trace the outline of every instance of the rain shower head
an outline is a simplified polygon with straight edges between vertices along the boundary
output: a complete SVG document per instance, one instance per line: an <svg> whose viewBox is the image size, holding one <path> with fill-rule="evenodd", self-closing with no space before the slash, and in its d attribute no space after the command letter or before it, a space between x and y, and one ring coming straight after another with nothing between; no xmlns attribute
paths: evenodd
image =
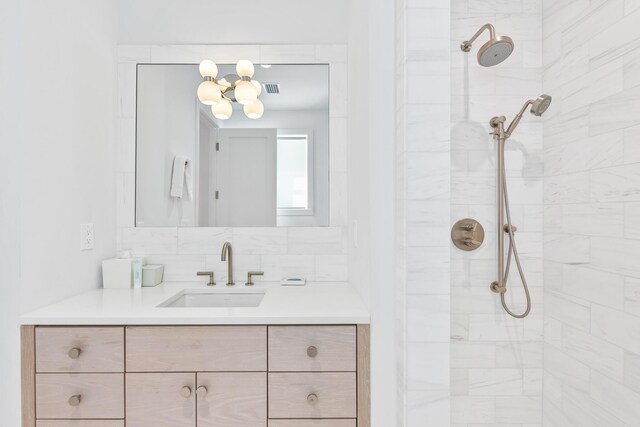
<svg viewBox="0 0 640 427"><path fill-rule="evenodd" d="M549 95L543 94L531 103L531 113L538 117L542 115L549 107L553 98Z"/></svg>
<svg viewBox="0 0 640 427"><path fill-rule="evenodd" d="M472 44L483 31L489 30L490 34L490 40L483 45L479 50L477 55L477 59L480 65L486 67L490 67L499 64L508 58L514 50L514 42L509 36L502 36L496 37L494 26L490 24L486 24L478 30L470 40L464 41L461 45L461 51L468 52L471 50Z"/></svg>

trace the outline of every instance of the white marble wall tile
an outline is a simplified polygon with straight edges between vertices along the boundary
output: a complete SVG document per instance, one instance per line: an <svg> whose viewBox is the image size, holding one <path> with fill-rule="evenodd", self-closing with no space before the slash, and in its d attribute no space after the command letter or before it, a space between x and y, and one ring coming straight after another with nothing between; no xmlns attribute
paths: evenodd
<svg viewBox="0 0 640 427"><path fill-rule="evenodd" d="M278 281L284 278L296 278L301 277L310 280L315 280L315 257L311 255L295 255L288 254L284 255L262 255L261 260L261 265L265 274L262 279L266 281Z"/></svg>
<svg viewBox="0 0 640 427"><path fill-rule="evenodd" d="M454 396L451 400L451 422L466 425L469 423L495 423L496 411L495 398L482 396Z"/></svg>
<svg viewBox="0 0 640 427"><path fill-rule="evenodd" d="M595 336L635 353L640 353L640 318L629 314L605 307L597 305L593 305L591 309L591 333Z"/></svg>
<svg viewBox="0 0 640 427"><path fill-rule="evenodd" d="M589 304L585 302L580 303L575 299L570 299L565 296L555 293L550 290L545 293L544 297L545 315L553 318L565 324L585 331L589 331L591 323L591 313Z"/></svg>
<svg viewBox="0 0 640 427"><path fill-rule="evenodd" d="M136 79L137 67L135 63L118 63L118 98L117 102L118 108L118 117L125 118L134 118L136 113Z"/></svg>
<svg viewBox="0 0 640 427"><path fill-rule="evenodd" d="M542 421L542 401L541 397L523 396L511 396L507 397L496 397L496 423L538 423Z"/></svg>
<svg viewBox="0 0 640 427"><path fill-rule="evenodd" d="M119 173L116 175L117 181L116 195L117 199L116 207L117 223L120 227L134 227L135 207L135 201L134 197L135 193L135 173ZM122 242L116 247L122 250ZM117 233L121 236L122 233Z"/></svg>
<svg viewBox="0 0 640 427"><path fill-rule="evenodd" d="M560 176L544 178L544 200L550 204L561 203L586 203L591 201L590 194L590 179L588 171L579 173L569 174Z"/></svg>
<svg viewBox="0 0 640 427"><path fill-rule="evenodd" d="M118 121L118 125L117 164L117 172L122 173L135 173L136 145L136 135L135 118L122 118Z"/></svg>
<svg viewBox="0 0 640 427"><path fill-rule="evenodd" d="M330 177L329 188L330 186L329 203L330 208L329 217L329 222L331 227L346 227L348 222L348 191L347 172L330 172L330 173Z"/></svg>
<svg viewBox="0 0 640 427"><path fill-rule="evenodd" d="M345 249L343 230L338 227L325 227L321 228L315 227L311 228L305 227L293 227L287 229L288 249L289 253L296 254L335 254L343 253Z"/></svg>
<svg viewBox="0 0 640 427"><path fill-rule="evenodd" d="M523 395L532 396L542 396L543 386L543 369L539 368L534 369L523 369L523 389L522 391Z"/></svg>
<svg viewBox="0 0 640 427"><path fill-rule="evenodd" d="M523 391L523 371L520 369L469 369L469 395L485 395L498 396L521 395Z"/></svg>
<svg viewBox="0 0 640 427"><path fill-rule="evenodd" d="M496 358L495 362L497 367L508 368L530 368L528 369L541 368L543 365L543 342L539 341L509 342L495 343Z"/></svg>
<svg viewBox="0 0 640 427"><path fill-rule="evenodd" d="M581 426L591 426L595 427L600 426L623 427L624 423L619 419L615 415L599 405L597 401L592 398L586 393L574 390L567 386L563 391L562 402L562 407L565 413L574 425Z"/></svg>
<svg viewBox="0 0 640 427"><path fill-rule="evenodd" d="M640 201L640 164L631 164L622 166L596 170L590 173L591 193L592 199L599 202L627 202Z"/></svg>
<svg viewBox="0 0 640 427"><path fill-rule="evenodd" d="M585 42L585 34L593 33L597 33L608 28L618 22L624 16L624 0L608 0L598 4L592 5L586 13L573 21L570 26L566 27L562 32L563 45L567 50Z"/></svg>
<svg viewBox="0 0 640 427"><path fill-rule="evenodd" d="M624 158L626 163L635 163L640 162L640 126L635 126L628 128L624 129Z"/></svg>
<svg viewBox="0 0 640 427"><path fill-rule="evenodd" d="M544 255L546 259L564 263L586 263L590 261L590 253L591 241L588 237L565 234L549 234L544 236Z"/></svg>
<svg viewBox="0 0 640 427"><path fill-rule="evenodd" d="M199 282L204 280L196 275L197 272L205 270L205 255L167 255L155 254L146 256L148 264L159 264L164 266L164 272L163 281L170 282Z"/></svg>
<svg viewBox="0 0 640 427"><path fill-rule="evenodd" d="M559 146L551 147L544 152L545 160L545 175L550 176L585 171L597 168L620 165L625 162L623 134L622 130L609 133L573 142Z"/></svg>
<svg viewBox="0 0 640 427"><path fill-rule="evenodd" d="M618 274L605 272L580 265L575 265L565 264L563 267L563 277L561 291L564 294L614 308L622 311L624 305L625 285L624 277Z"/></svg>
<svg viewBox="0 0 640 427"><path fill-rule="evenodd" d="M216 254L220 252L225 242L232 242L232 229L220 227L182 227L178 229L178 254Z"/></svg>
<svg viewBox="0 0 640 427"><path fill-rule="evenodd" d="M122 250L130 250L136 255L145 256L155 254L177 254L178 235L177 228L173 227L150 227L146 228L126 228L122 230Z"/></svg>
<svg viewBox="0 0 640 427"><path fill-rule="evenodd" d="M245 228L233 228L233 248L236 254L283 254L287 253L287 229L282 227L278 228L274 227L249 227Z"/></svg>
<svg viewBox="0 0 640 427"><path fill-rule="evenodd" d="M624 358L624 385L634 391L640 394L640 355L632 352L625 351Z"/></svg>
<svg viewBox="0 0 640 427"><path fill-rule="evenodd" d="M590 392L590 396L601 405L609 410L628 425L632 426L637 424L640 419L640 394L632 391L602 374L593 371Z"/></svg>
<svg viewBox="0 0 640 427"><path fill-rule="evenodd" d="M622 237L627 231L624 226L625 208L622 204L616 203L593 203L588 204L568 204L560 206L561 212L561 229L563 233L568 234L596 236Z"/></svg>
<svg viewBox="0 0 640 427"><path fill-rule="evenodd" d="M619 382L623 382L623 350L620 348L592 335L588 332L565 326L563 329L563 340L562 349L564 353L589 366L593 369L602 373Z"/></svg>
<svg viewBox="0 0 640 427"><path fill-rule="evenodd" d="M637 261L637 254L640 253L640 240L623 239L591 237L590 261L592 265L599 269L617 274L628 275L634 277L640 277L640 265Z"/></svg>
<svg viewBox="0 0 640 427"><path fill-rule="evenodd" d="M451 365L460 368L492 368L496 366L496 348L493 344L481 343L457 342L451 342Z"/></svg>
<svg viewBox="0 0 640 427"><path fill-rule="evenodd" d="M348 132L348 120L345 118L332 118L330 125L330 145L329 149L330 153L330 172L347 172L347 162Z"/></svg>
<svg viewBox="0 0 640 427"><path fill-rule="evenodd" d="M625 297L624 308L626 312L640 317L640 279L627 277L625 279Z"/></svg>
<svg viewBox="0 0 640 427"><path fill-rule="evenodd" d="M315 275L317 281L348 281L348 258L341 254L338 255L316 255L315 260Z"/></svg>
<svg viewBox="0 0 640 427"><path fill-rule="evenodd" d="M502 313L494 315L469 315L469 341L522 341L524 337L524 323L511 318L506 317Z"/></svg>
<svg viewBox="0 0 640 427"><path fill-rule="evenodd" d="M565 385L581 391L588 392L590 388L590 378L591 372L589 367L572 358L553 346L546 344L544 348L544 367L545 371L554 376Z"/></svg>

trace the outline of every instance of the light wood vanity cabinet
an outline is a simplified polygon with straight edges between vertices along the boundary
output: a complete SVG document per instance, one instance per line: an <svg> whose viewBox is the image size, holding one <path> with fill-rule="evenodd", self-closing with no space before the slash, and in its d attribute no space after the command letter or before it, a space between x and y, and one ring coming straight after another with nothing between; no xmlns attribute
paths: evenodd
<svg viewBox="0 0 640 427"><path fill-rule="evenodd" d="M264 326L150 326L68 327L22 326L23 427L29 427L288 427L369 427L369 325L309 326Z"/></svg>

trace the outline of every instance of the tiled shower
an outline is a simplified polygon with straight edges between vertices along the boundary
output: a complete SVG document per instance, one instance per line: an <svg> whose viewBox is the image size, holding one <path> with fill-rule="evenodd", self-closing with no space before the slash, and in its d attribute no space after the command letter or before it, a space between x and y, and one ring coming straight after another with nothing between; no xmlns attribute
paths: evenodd
<svg viewBox="0 0 640 427"><path fill-rule="evenodd" d="M401 288L399 326L408 345L399 351L400 387L407 389L403 424L421 427L427 418L436 425L471 426L632 426L640 420L640 227L640 14L640 2L632 0L488 0L408 1L398 1L396 46L403 49L395 70L403 84L397 93L397 179L405 197L398 210L406 288ZM496 279L496 144L490 135L489 119L500 114L512 118L524 101L546 92L554 99L545 117L527 116L506 146L507 175L517 241L533 302L531 314L523 320L508 317L488 285ZM480 67L473 52L464 55L459 45L487 22L494 25L498 34L512 37L516 47L510 58L495 67ZM450 260L441 259L442 248L450 240L440 215L450 211L447 227L464 218L473 218L485 226L486 240L479 250L464 253L451 245ZM507 304L517 312L525 309L525 298L514 266L508 282ZM441 111L450 111L448 135L443 134ZM450 97L444 102L438 90L450 80ZM447 281L451 288L443 289L437 284ZM432 331L448 332L446 339Z"/></svg>

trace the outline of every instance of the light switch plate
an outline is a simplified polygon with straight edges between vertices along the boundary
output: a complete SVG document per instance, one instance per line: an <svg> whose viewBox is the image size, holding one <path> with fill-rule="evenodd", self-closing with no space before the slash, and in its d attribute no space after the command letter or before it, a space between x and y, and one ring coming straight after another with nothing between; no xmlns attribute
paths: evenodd
<svg viewBox="0 0 640 427"><path fill-rule="evenodd" d="M90 250L94 249L94 225L90 223L88 224L81 224L80 237L80 250Z"/></svg>

